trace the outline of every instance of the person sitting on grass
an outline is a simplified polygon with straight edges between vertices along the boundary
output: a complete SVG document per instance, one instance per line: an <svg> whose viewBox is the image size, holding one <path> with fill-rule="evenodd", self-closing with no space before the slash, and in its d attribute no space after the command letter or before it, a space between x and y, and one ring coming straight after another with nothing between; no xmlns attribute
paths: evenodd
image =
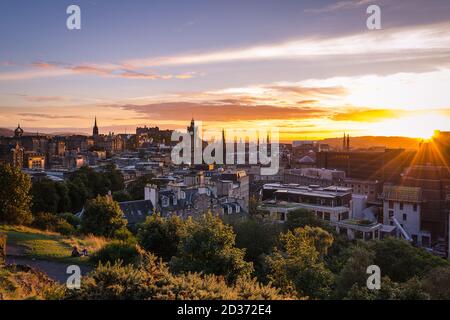
<svg viewBox="0 0 450 320"><path fill-rule="evenodd" d="M84 248L81 253L82 256L86 256L87 258L88 254L88 250L85 248Z"/></svg>
<svg viewBox="0 0 450 320"><path fill-rule="evenodd" d="M74 257L80 257L81 255L79 251L77 246L74 246L72 252L71 256Z"/></svg>

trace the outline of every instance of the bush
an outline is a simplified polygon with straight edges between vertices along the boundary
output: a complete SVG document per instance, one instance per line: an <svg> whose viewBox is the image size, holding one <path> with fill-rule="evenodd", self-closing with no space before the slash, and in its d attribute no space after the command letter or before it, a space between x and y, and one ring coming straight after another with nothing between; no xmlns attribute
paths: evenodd
<svg viewBox="0 0 450 320"><path fill-rule="evenodd" d="M0 234L0 266L4 264L6 260L6 239L7 239L6 235Z"/></svg>
<svg viewBox="0 0 450 320"><path fill-rule="evenodd" d="M65 220L52 213L39 213L34 216L32 226L41 230L57 232L66 235L70 235L75 232L75 228Z"/></svg>
<svg viewBox="0 0 450 320"><path fill-rule="evenodd" d="M71 225L75 228L76 228L81 225L81 219L75 215L69 212L65 212L67 213L63 213L59 214L59 217L65 220Z"/></svg>
<svg viewBox="0 0 450 320"><path fill-rule="evenodd" d="M293 298L289 296L280 294L275 287L261 285L254 280L239 278L234 286L228 286L222 277L211 275L202 275L195 273L176 275L171 274L166 264L152 254L140 251L139 262L136 266L119 263L112 264L108 261L105 265L100 263L95 270L83 279L83 285L80 290L67 291L67 298L72 299L100 300L129 299L142 300L146 299L159 300L197 300L201 299L205 300L220 299L232 300L243 299L267 299L276 300Z"/></svg>
<svg viewBox="0 0 450 320"><path fill-rule="evenodd" d="M96 264L100 263L104 264L108 262L113 264L119 261L126 265L136 263L139 256L139 249L135 244L121 241L113 241L98 251L91 257L91 261Z"/></svg>

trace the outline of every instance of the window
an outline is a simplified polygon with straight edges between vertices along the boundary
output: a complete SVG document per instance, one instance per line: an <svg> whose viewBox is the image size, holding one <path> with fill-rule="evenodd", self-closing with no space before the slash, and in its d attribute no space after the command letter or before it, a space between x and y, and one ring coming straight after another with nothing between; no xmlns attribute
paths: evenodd
<svg viewBox="0 0 450 320"><path fill-rule="evenodd" d="M403 221L407 221L407 214L403 214Z"/></svg>
<svg viewBox="0 0 450 320"><path fill-rule="evenodd" d="M394 207L394 202L393 201L389 201L389 209L393 209Z"/></svg>
<svg viewBox="0 0 450 320"><path fill-rule="evenodd" d="M403 206L403 202L400 202L400 210L403 210L404 204Z"/></svg>
<svg viewBox="0 0 450 320"><path fill-rule="evenodd" d="M186 199L186 193L183 191L181 191L180 195L181 199Z"/></svg>
<svg viewBox="0 0 450 320"><path fill-rule="evenodd" d="M164 207L168 207L169 205L169 199L167 197L163 197L162 200L162 206Z"/></svg>
<svg viewBox="0 0 450 320"><path fill-rule="evenodd" d="M413 205L413 209L416 213L418 208L417 204L415 204Z"/></svg>

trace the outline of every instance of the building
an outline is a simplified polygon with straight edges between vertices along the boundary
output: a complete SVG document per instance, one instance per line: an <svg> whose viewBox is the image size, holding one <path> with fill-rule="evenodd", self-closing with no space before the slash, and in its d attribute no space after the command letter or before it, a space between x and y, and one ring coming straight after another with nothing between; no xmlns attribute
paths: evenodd
<svg viewBox="0 0 450 320"><path fill-rule="evenodd" d="M31 151L27 151L24 156L25 160L24 163L24 167L28 169L37 170L44 170L46 165L46 158L44 154L36 152Z"/></svg>
<svg viewBox="0 0 450 320"><path fill-rule="evenodd" d="M218 175L217 179L210 180L214 186L212 186L216 193L218 198L221 198L223 203L235 202L239 204L243 210L243 211L248 212L248 209L250 193L249 187L250 187L249 181L249 177L244 170L228 170Z"/></svg>
<svg viewBox="0 0 450 320"><path fill-rule="evenodd" d="M24 151L22 147L17 143L14 147L10 145L0 145L0 163L6 163L11 165L15 167L22 168L24 163L23 164L24 158Z"/></svg>
<svg viewBox="0 0 450 320"><path fill-rule="evenodd" d="M423 228L422 221L422 210L424 201L422 189L417 187L393 186L384 186L381 198L383 202L383 223L392 225L397 227L397 235L419 246L427 247L431 247L431 235L429 231Z"/></svg>
<svg viewBox="0 0 450 320"><path fill-rule="evenodd" d="M290 212L302 209L312 212L320 219L328 222L335 227L338 233L345 233L349 239L363 239L367 240L380 238L383 231L383 225L377 221L357 219L353 216L352 207L352 196L350 188L335 186L324 187L314 186L304 186L292 184L265 184L262 190L262 203L258 208L273 220L281 222L285 222Z"/></svg>
<svg viewBox="0 0 450 320"><path fill-rule="evenodd" d="M345 172L347 178L351 178L365 180L376 180L384 182L389 182L398 183L401 179L401 175L405 168L409 166L414 158L415 152L402 149L387 149L381 150L378 149L374 150L352 150L324 152L316 152L316 167L321 168L341 170Z"/></svg>
<svg viewBox="0 0 450 320"><path fill-rule="evenodd" d="M97 137L99 134L99 130L97 124L97 120L95 116L95 121L93 129L93 137Z"/></svg>

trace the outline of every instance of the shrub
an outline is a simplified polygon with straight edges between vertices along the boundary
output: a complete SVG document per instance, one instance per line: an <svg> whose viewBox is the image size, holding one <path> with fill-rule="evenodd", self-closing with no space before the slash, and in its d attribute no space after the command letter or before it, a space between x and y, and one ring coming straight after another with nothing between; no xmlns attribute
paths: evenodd
<svg viewBox="0 0 450 320"><path fill-rule="evenodd" d="M7 239L6 235L0 234L0 266L4 264L6 259L6 239Z"/></svg>
<svg viewBox="0 0 450 320"><path fill-rule="evenodd" d="M63 213L59 214L59 217L65 220L71 225L75 228L76 228L81 225L81 219L75 215L69 212L65 212L67 213Z"/></svg>
<svg viewBox="0 0 450 320"><path fill-rule="evenodd" d="M108 262L113 263L120 261L122 261L124 265L136 263L139 256L139 251L138 247L134 244L121 241L114 241L99 250L91 257L91 261L96 264L100 262L100 263L104 264Z"/></svg>
<svg viewBox="0 0 450 320"><path fill-rule="evenodd" d="M126 299L181 300L196 300L201 299L205 300L220 299L234 300L241 299L267 299L276 300L293 298L288 295L281 295L277 289L270 286L261 285L255 281L244 278L238 279L235 285L231 286L227 285L223 277L211 275L201 275L197 273L190 273L179 275L174 275L170 273L166 264L152 254L140 251L139 262L136 266L130 265L125 265L121 262L113 264L109 262L105 264L99 264L96 269L83 279L83 285L80 290L75 290L68 292L67 298L72 299L103 300Z"/></svg>
<svg viewBox="0 0 450 320"><path fill-rule="evenodd" d="M66 235L70 235L75 232L75 228L65 220L52 213L48 213L44 212L45 213L39 213L35 215L33 221L32 226L41 230L57 232Z"/></svg>

